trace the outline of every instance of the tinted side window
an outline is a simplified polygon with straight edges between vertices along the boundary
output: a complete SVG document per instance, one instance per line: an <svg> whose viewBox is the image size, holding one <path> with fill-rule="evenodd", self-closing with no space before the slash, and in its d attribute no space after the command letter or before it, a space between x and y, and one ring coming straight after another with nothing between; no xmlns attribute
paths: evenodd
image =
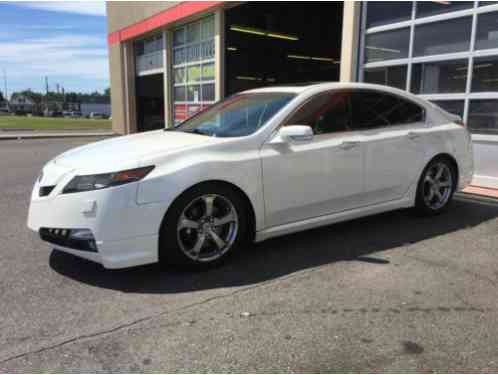
<svg viewBox="0 0 498 375"><path fill-rule="evenodd" d="M381 127L401 125L424 121L424 110L414 103L395 96L375 91L367 90L359 90L352 93L352 107L353 119L352 126L353 130L361 130Z"/></svg>
<svg viewBox="0 0 498 375"><path fill-rule="evenodd" d="M310 100L298 109L288 120L285 125L306 125L310 126L316 135L351 130L351 106L350 99L352 94L348 91L342 91L340 92L320 94Z"/></svg>

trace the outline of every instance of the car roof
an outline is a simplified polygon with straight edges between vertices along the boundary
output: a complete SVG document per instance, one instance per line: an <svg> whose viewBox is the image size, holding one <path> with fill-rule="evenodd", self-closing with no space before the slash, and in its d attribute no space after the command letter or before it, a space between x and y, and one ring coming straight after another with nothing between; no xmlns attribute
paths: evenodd
<svg viewBox="0 0 498 375"><path fill-rule="evenodd" d="M326 90L337 89L356 88L373 89L385 91L396 92L396 93L406 95L406 92L398 89L386 86L374 84L354 82L312 82L310 83L304 83L284 85L277 85L253 89L251 89L243 92L246 93L261 93L282 92L286 92L299 94L311 90L317 91Z"/></svg>

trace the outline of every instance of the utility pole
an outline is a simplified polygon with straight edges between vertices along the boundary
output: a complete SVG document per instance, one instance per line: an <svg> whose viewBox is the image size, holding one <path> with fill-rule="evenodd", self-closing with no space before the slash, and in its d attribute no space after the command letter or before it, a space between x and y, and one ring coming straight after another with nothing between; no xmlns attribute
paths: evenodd
<svg viewBox="0 0 498 375"><path fill-rule="evenodd" d="M7 109L8 111L10 106L9 103L8 97L7 84L7 76L5 68L3 69L4 83L4 95L7 107Z"/></svg>
<svg viewBox="0 0 498 375"><path fill-rule="evenodd" d="M6 71L7 70L3 69L4 83L4 95L6 99L8 98L7 85L7 78Z"/></svg>
<svg viewBox="0 0 498 375"><path fill-rule="evenodd" d="M45 81L46 91L46 95L48 95L49 91L48 76L45 76Z"/></svg>

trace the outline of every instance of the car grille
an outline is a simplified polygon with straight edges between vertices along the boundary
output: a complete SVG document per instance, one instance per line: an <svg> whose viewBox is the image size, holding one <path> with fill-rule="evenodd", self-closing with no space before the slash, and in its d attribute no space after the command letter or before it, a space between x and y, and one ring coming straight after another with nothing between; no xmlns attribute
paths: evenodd
<svg viewBox="0 0 498 375"><path fill-rule="evenodd" d="M51 186L44 186L39 188L39 196L42 197L48 196L53 190L55 187L55 185Z"/></svg>

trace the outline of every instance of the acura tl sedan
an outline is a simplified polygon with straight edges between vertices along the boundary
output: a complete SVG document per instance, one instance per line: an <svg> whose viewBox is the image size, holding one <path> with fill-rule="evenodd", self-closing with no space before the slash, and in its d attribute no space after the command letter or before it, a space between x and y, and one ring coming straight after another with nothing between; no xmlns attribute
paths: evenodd
<svg viewBox="0 0 498 375"><path fill-rule="evenodd" d="M248 243L391 210L413 207L422 214L435 215L446 209L455 191L463 188L470 183L473 170L472 147L470 136L459 118L422 99L400 90L376 85L352 83L323 83L309 85L255 89L236 94L195 115L174 128L119 137L94 143L65 152L47 163L36 180L29 209L28 226L55 248L99 263L108 268L121 268L157 262L202 267L218 264Z"/></svg>

